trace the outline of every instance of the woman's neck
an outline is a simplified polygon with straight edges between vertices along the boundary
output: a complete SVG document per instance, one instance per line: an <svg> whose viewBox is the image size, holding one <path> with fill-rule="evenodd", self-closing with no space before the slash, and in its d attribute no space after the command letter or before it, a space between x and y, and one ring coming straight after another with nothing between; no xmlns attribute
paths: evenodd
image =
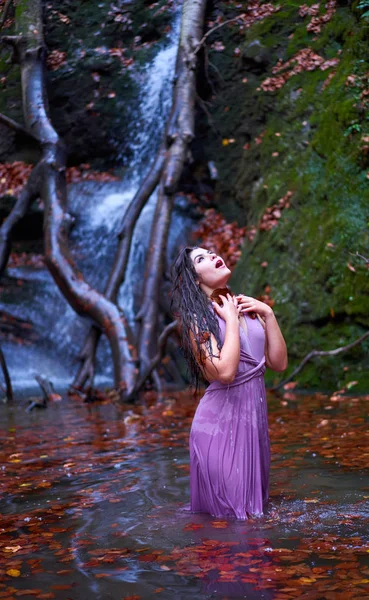
<svg viewBox="0 0 369 600"><path fill-rule="evenodd" d="M229 287L225 287L221 288L216 288L212 293L209 299L221 305L222 303L222 297L227 297L228 293L232 296L234 295L230 289Z"/></svg>
<svg viewBox="0 0 369 600"><path fill-rule="evenodd" d="M214 292L217 292L217 290L228 290L224 293L232 293L227 284L227 282L223 282L218 285L218 286L214 287L210 287L205 284L200 284L201 289L202 289L209 299L210 299L213 294L214 296Z"/></svg>

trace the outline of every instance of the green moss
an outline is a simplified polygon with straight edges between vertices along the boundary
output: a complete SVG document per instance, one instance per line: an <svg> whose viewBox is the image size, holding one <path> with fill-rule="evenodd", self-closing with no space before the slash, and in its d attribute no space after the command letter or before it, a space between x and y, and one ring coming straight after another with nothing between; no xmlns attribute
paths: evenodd
<svg viewBox="0 0 369 600"><path fill-rule="evenodd" d="M362 151L362 137L369 134L368 107L361 95L368 84L367 75L369 64L367 53L368 28L347 7L338 7L335 15L316 37L305 29L310 18L298 17L298 7L288 1L281 11L251 27L241 45L241 51L253 40L258 40L260 47L274 51L274 59L267 65L245 60L228 78L229 71L223 70L227 59L213 52L210 56L225 78L224 86L214 100L211 113L224 138L235 138L236 143L222 148L210 133L209 145L214 144L213 156L221 175L218 195L220 208L232 219L236 218L240 225L257 225L266 208L277 202L289 190L293 193L290 208L285 209L275 228L268 232L259 232L252 243L246 243L241 259L233 277L234 288L259 296L268 285L290 349L291 371L307 352L314 348L328 350L347 344L362 334L369 325L369 274L362 259L354 256L356 252L368 256L368 202L369 198L368 161ZM361 391L369 388L367 343L346 354L315 360L297 377L302 386L335 389L351 379L358 379ZM325 70L318 69L293 75L280 90L265 93L260 87L263 80L274 75L271 70L279 58L285 63L300 50L308 47L325 59L339 58L338 64ZM226 101L230 105L225 118L222 113ZM241 95L241 81L246 78L248 81ZM256 144L254 139L262 134L262 144ZM242 150L244 142L252 144L249 150ZM269 374L269 382L281 377ZM230 46L226 44L228 57L232 55ZM334 70L335 74L328 83L327 77ZM357 79L348 81L349 75L355 75Z"/></svg>

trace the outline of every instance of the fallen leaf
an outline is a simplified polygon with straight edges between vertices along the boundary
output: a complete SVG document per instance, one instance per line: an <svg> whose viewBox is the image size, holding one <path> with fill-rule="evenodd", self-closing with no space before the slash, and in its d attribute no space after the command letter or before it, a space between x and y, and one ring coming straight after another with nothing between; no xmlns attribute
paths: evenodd
<svg viewBox="0 0 369 600"><path fill-rule="evenodd" d="M19 577L21 574L20 570L12 568L6 571L6 574L12 577Z"/></svg>

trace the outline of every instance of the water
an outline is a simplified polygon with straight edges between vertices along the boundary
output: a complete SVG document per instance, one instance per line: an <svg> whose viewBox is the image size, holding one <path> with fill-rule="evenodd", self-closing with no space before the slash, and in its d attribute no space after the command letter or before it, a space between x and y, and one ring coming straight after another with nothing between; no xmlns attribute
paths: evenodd
<svg viewBox="0 0 369 600"><path fill-rule="evenodd" d="M152 63L139 73L142 84L142 93L137 106L132 111L132 129L127 133L133 150L131 162L122 181L108 183L86 182L70 185L68 191L68 210L75 216L76 224L70 236L70 246L75 262L87 281L95 288L102 290L107 280L117 244L116 238L123 215L136 192L159 147L164 129L165 121L171 106L172 86L180 22L180 5L173 16L172 30L160 48ZM8 268L5 290L1 297L0 308L15 317L32 323L33 336L29 343L22 344L7 340L2 345L14 387L19 390L32 387L35 374L41 374L53 381L54 385L64 387L70 383L77 368L77 356L90 324L87 320L76 316L61 294L47 271L31 268ZM132 326L135 326L134 315L139 306L146 253L156 197L154 193L141 215L135 230L125 282L120 291L119 302ZM168 262L172 258L176 248L184 241L192 223L191 219L184 216L182 210L175 208L171 227L168 252ZM112 369L109 346L104 338L99 345L96 384L112 384Z"/></svg>
<svg viewBox="0 0 369 600"><path fill-rule="evenodd" d="M369 598L369 516L368 439L368 397L343 399L337 406L322 397L297 397L295 402L284 403L276 396L269 397L272 449L271 500L265 517L244 522L218 519L185 511L189 497L188 433L195 406L194 400L185 392L165 397L161 403L148 393L139 406L126 408L113 404L84 404L74 399L52 404L44 411L24 412L25 400L13 409L2 406L1 490L2 494L2 577L0 587L13 600L25 589L31 590L30 597L53 598L59 600L93 598L103 600L133 597L139 599L235 598L287 600L294 598L326 599Z"/></svg>

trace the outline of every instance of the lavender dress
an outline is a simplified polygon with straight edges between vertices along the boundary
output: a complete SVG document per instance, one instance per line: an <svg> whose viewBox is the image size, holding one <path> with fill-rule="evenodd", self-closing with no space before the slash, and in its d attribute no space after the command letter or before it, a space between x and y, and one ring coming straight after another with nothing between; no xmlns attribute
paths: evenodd
<svg viewBox="0 0 369 600"><path fill-rule="evenodd" d="M217 517L224 516L232 516L238 519L246 519L251 515L262 515L264 505L268 499L268 486L270 458L266 397L264 381L265 363L264 347L265 341L264 329L259 320L244 316L247 332L240 326L240 361L234 381L230 384L223 384L217 381L211 383L200 401L193 420L190 436L190 464L191 510L197 512L205 512ZM219 321L221 341L225 340L225 322L218 317Z"/></svg>

